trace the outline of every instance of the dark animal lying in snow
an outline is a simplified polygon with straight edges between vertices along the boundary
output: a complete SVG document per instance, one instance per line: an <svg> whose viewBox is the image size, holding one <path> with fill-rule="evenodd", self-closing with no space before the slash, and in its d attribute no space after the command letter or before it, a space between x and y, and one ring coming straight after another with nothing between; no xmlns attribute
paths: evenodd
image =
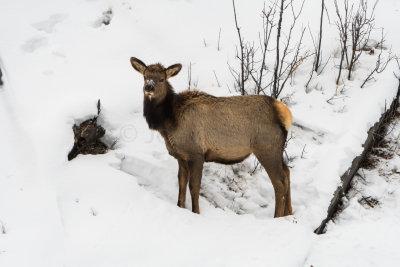
<svg viewBox="0 0 400 267"><path fill-rule="evenodd" d="M102 141L98 140L105 135L105 129L101 126L97 124L97 115L95 118L87 120L83 122L79 125L73 125L74 139L75 141L72 149L68 155L68 159L69 161L75 158L79 154L102 154L106 153L108 149L106 145ZM100 113L100 100L98 103L98 113Z"/></svg>

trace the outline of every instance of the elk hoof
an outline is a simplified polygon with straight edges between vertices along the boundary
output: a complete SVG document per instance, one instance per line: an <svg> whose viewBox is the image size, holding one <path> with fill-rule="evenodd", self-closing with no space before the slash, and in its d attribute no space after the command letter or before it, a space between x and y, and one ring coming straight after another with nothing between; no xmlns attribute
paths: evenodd
<svg viewBox="0 0 400 267"><path fill-rule="evenodd" d="M185 203L178 200L177 206L181 208L185 208Z"/></svg>

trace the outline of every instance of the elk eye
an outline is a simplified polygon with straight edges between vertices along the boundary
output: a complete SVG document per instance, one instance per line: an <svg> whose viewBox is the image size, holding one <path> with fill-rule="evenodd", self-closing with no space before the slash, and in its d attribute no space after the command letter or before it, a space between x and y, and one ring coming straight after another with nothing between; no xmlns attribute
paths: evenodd
<svg viewBox="0 0 400 267"><path fill-rule="evenodd" d="M164 82L164 79L160 79L160 82Z"/></svg>

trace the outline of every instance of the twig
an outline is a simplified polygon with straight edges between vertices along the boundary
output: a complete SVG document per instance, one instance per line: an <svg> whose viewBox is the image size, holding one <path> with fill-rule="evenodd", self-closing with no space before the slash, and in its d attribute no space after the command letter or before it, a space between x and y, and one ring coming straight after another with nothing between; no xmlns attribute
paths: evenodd
<svg viewBox="0 0 400 267"><path fill-rule="evenodd" d="M97 106L98 113L97 111L98 117L100 114L101 110L101 106L100 99L98 99Z"/></svg>
<svg viewBox="0 0 400 267"><path fill-rule="evenodd" d="M339 8L337 2L337 0L334 0L334 2L338 19L335 23L339 31L339 35L341 43L341 55L339 67L339 72L336 81L336 88L338 87L341 76L342 69L345 55L347 59L347 49L348 31L350 20L351 15L353 7L353 5L349 11L349 1L347 0L344 1L344 7L345 11L344 16L344 18L339 10Z"/></svg>
<svg viewBox="0 0 400 267"><path fill-rule="evenodd" d="M374 78L372 75L376 73L380 74L381 73L385 70L390 61L395 58L392 54L390 50L388 56L386 59L387 60L382 60L382 56L384 39L383 28L382 30L381 45L380 52L377 59L376 64L373 70L369 73L367 77L364 81L361 86L362 89L366 83Z"/></svg>
<svg viewBox="0 0 400 267"><path fill-rule="evenodd" d="M395 59L397 63L399 71L399 73L397 76L395 72L393 72L393 73L397 80L398 79L400 83L400 62L398 57L396 55Z"/></svg>
<svg viewBox="0 0 400 267"><path fill-rule="evenodd" d="M265 94L263 91L263 83L265 75L270 71L266 67L266 56L269 49L269 45L271 37L272 31L275 27L274 20L276 12L277 2L279 0L275 0L271 7L270 5L267 12L267 10L264 3L262 14L263 26L263 30L262 39L259 32L259 38L261 53L262 55L260 60L261 64L255 72L249 72L256 86L255 94L259 94L262 92Z"/></svg>
<svg viewBox="0 0 400 267"><path fill-rule="evenodd" d="M221 27L219 30L218 40L217 51L220 51L220 43L221 31Z"/></svg>
<svg viewBox="0 0 400 267"><path fill-rule="evenodd" d="M304 158L303 155L305 152L306 144L305 144L302 150L301 156L302 160Z"/></svg>
<svg viewBox="0 0 400 267"><path fill-rule="evenodd" d="M213 70L215 78L217 82L219 89L221 86L218 80L215 70Z"/></svg>
<svg viewBox="0 0 400 267"><path fill-rule="evenodd" d="M188 89L191 89L192 73L192 69L191 66L192 65L190 61L188 68Z"/></svg>
<svg viewBox="0 0 400 267"><path fill-rule="evenodd" d="M284 146L284 153L286 157L288 162L292 161L291 160L287 153L287 147L289 143L293 138L294 140L293 134L294 133L290 132L290 136L287 139Z"/></svg>
<svg viewBox="0 0 400 267"><path fill-rule="evenodd" d="M284 4L285 0L281 0L281 4L279 12L279 18L277 31L276 52L276 60L274 70L273 82L271 91L272 91L271 96L275 98L279 96L283 89L288 79L294 72L297 67L298 62L299 62L298 58L301 48L302 40L305 32L305 28L302 29L300 40L296 46L295 44L296 50L295 48L291 49L290 44L293 30L300 15L303 9L305 1L303 0L301 7L297 13L294 10L293 4L293 0L289 1L289 3L285 6ZM289 7L290 5L292 16L292 22L285 42L283 48L282 55L280 55L280 44L282 25L282 19L284 10ZM286 57L294 51L295 51L292 61L290 63L286 63ZM284 80L282 84L280 84L280 80Z"/></svg>
<svg viewBox="0 0 400 267"><path fill-rule="evenodd" d="M207 44L205 38L203 38L203 41L204 47L207 47Z"/></svg>
<svg viewBox="0 0 400 267"><path fill-rule="evenodd" d="M319 40L318 47L317 51L315 64L314 68L315 72L319 72L318 71L320 64L321 45L322 41L322 35L323 17L325 7L324 0L322 0L322 4L320 20L320 25Z"/></svg>
<svg viewBox="0 0 400 267"><path fill-rule="evenodd" d="M339 99L347 98L349 96L344 96L338 97L335 95L332 96L332 97L325 101L328 102L326 103L333 105L333 103L331 103L331 101Z"/></svg>
<svg viewBox="0 0 400 267"><path fill-rule="evenodd" d="M306 84L305 85L306 91L307 93L311 91L307 88L309 88L309 84L311 81L313 77L314 71L314 67L313 67L310 72L310 76ZM315 59L313 65L314 66L315 64Z"/></svg>
<svg viewBox="0 0 400 267"><path fill-rule="evenodd" d="M316 74L320 75L323 71L327 65L331 58L331 56L329 56L328 60L326 62L323 66L322 69Z"/></svg>
<svg viewBox="0 0 400 267"><path fill-rule="evenodd" d="M244 57L244 49L243 40L241 36L240 28L238 25L236 12L235 1L233 0L232 1L234 13L235 24L238 35L240 47L240 54L241 68L241 72L239 88L242 95L246 94L245 93L244 86L245 79L244 71L244 63L243 65Z"/></svg>
<svg viewBox="0 0 400 267"><path fill-rule="evenodd" d="M259 166L260 164L258 160L256 160L256 163L254 168L250 173L251 175L255 173L255 172Z"/></svg>
<svg viewBox="0 0 400 267"><path fill-rule="evenodd" d="M276 98L278 97L277 93L278 89L278 71L279 67L280 57L279 53L280 53L279 47L280 41L281 31L282 25L282 21L284 6L284 0L281 0L281 5L279 14L279 18L277 31L276 50L276 60L274 70L273 88L272 89L273 94L272 96Z"/></svg>

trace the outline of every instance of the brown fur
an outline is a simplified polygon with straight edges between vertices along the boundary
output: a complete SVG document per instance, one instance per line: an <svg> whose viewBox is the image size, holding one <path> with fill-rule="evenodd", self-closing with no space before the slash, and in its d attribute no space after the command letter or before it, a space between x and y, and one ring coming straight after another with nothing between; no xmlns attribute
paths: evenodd
<svg viewBox="0 0 400 267"><path fill-rule="evenodd" d="M174 92L167 79L177 74L181 68L180 64L173 65L166 69L159 64L147 66L137 58L131 58L132 66L143 75L145 80L144 91L144 114L150 128L157 130L163 136L169 153L178 160L179 166L178 178L179 184L178 206L185 207L186 188L188 183L192 199L192 212L200 213L198 201L203 167L204 162L215 162L229 164L240 162L253 153L267 171L275 190L275 216L278 217L292 214L290 190L290 171L283 161L282 156L287 133L292 120L291 112L284 104L268 96L253 95L226 97L216 97L200 91L187 90L178 94Z"/></svg>

